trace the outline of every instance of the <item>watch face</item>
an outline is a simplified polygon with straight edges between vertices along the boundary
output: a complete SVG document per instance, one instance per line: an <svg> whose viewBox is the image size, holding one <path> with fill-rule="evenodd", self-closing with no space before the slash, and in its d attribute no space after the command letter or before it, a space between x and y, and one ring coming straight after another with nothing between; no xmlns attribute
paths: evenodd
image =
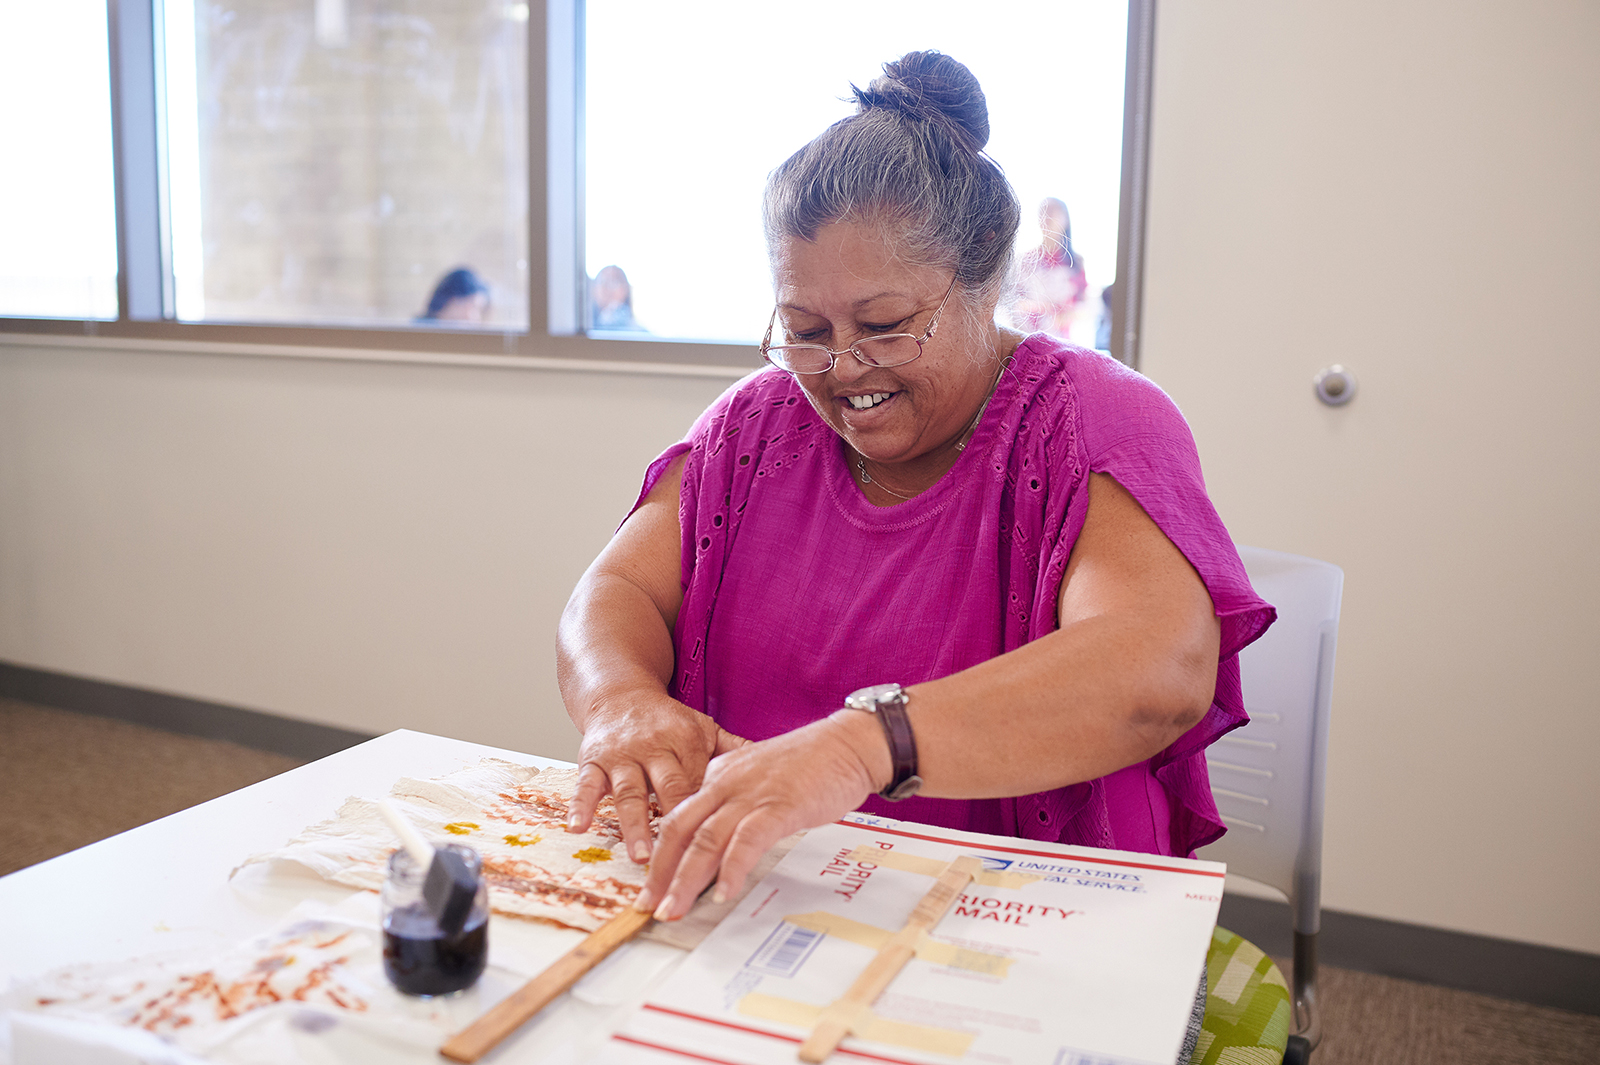
<svg viewBox="0 0 1600 1065"><path fill-rule="evenodd" d="M900 685L896 683L888 683L864 687L850 694L845 701L846 705L854 709L875 710L880 701L900 691Z"/></svg>

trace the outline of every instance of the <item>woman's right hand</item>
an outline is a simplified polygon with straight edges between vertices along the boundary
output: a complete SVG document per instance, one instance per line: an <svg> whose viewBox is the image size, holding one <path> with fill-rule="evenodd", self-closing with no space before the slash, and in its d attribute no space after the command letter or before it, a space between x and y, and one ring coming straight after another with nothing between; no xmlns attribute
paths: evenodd
<svg viewBox="0 0 1600 1065"><path fill-rule="evenodd" d="M635 862L648 862L652 849L650 795L654 792L663 816L700 788L709 761L748 742L724 730L709 717L664 694L642 694L589 710L580 753L578 786L569 810L568 832L586 831L603 796L612 795L627 852Z"/></svg>
<svg viewBox="0 0 1600 1065"><path fill-rule="evenodd" d="M558 679L569 715L583 735L578 786L569 810L568 831L587 830L602 797L613 795L627 853L637 862L647 861L652 851L650 795L654 792L664 815L700 787L709 760L745 742L718 728L712 719L667 695L675 659L671 633L683 593L680 577L680 529L677 508L684 458L672 460L654 487L581 579L564 613L558 635Z"/></svg>

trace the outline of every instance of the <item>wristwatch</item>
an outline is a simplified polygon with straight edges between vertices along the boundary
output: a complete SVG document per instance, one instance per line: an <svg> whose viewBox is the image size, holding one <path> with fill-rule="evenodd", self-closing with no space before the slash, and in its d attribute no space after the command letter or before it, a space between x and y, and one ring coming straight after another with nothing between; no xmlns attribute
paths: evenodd
<svg viewBox="0 0 1600 1065"><path fill-rule="evenodd" d="M915 740L906 709L908 694L898 683L887 683L862 688L850 694L844 701L845 707L875 714L883 728L888 741L893 769L892 781L878 794L891 801L900 801L916 793L924 782L917 772L917 756Z"/></svg>

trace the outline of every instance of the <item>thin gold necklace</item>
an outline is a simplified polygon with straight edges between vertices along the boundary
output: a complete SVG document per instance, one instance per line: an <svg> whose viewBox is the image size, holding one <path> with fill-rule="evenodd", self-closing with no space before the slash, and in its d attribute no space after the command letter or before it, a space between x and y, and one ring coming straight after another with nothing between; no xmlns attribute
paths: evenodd
<svg viewBox="0 0 1600 1065"><path fill-rule="evenodd" d="M915 497L903 495L889 488L880 481L873 480L865 467L865 458L857 452L856 464L859 474L860 483L864 486L875 484L883 491L901 500L909 500Z"/></svg>
<svg viewBox="0 0 1600 1065"><path fill-rule="evenodd" d="M970 436L974 433L996 390L1001 377L1013 360L1014 356L1008 355L1002 358L999 371L976 415L963 432L955 446L958 453L964 451ZM860 483L864 486L874 484L883 491L903 501L908 501L915 497L901 494L887 487L882 481L872 479L865 466L865 456L851 448L857 456L855 464L858 471Z"/></svg>

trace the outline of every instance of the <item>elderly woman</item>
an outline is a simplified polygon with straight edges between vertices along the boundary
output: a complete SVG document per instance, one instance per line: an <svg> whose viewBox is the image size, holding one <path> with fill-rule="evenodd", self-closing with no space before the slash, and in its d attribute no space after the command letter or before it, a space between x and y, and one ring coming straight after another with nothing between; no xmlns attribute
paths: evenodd
<svg viewBox="0 0 1600 1065"><path fill-rule="evenodd" d="M737 891L758 857L780 838L856 809L953 828L1183 856L1223 832L1208 790L1203 747L1244 720L1235 654L1271 622L1205 492L1193 441L1177 409L1155 385L1106 357L1040 334L1024 338L994 324L1020 214L1015 194L982 150L989 134L985 97L966 67L938 53L910 53L856 95L858 109L791 157L770 176L765 214L777 301L763 353L771 366L735 384L648 470L638 504L579 584L561 622L558 672L567 709L584 736L572 828L586 828L601 796L612 793L631 857L653 863L640 905L676 919L715 878L717 897ZM650 794L666 814L652 851Z"/></svg>

